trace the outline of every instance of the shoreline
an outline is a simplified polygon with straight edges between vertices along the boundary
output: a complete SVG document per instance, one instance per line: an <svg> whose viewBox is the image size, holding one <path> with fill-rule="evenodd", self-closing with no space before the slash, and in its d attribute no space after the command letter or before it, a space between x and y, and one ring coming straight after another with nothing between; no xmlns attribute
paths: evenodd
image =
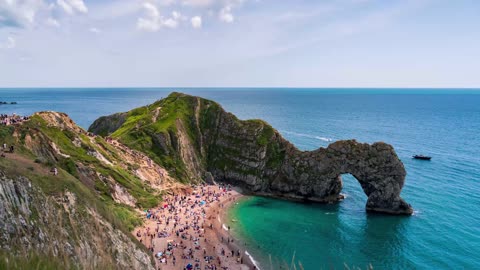
<svg viewBox="0 0 480 270"><path fill-rule="evenodd" d="M248 251L245 241L243 241L244 245L238 243L242 240L232 234L231 230L226 230L225 226L228 220L228 213L231 208L241 200L245 200L251 197L248 195L242 195L241 191L237 191L240 196L234 197L232 201L227 202L224 206L223 210L218 215L216 220L219 224L219 230L214 230L218 238L226 235L230 238L236 240L229 243L228 246L233 249L240 250L245 256L244 264L248 265L251 269L255 269L260 270L258 263Z"/></svg>
<svg viewBox="0 0 480 270"><path fill-rule="evenodd" d="M231 233L227 224L229 209L240 200L247 197L238 190L234 190L230 186L208 185L204 185L185 190L181 193L165 196L162 204L144 213L144 224L134 229L132 233L153 255L157 269L168 270L184 269L190 264L194 270L197 265L201 269L230 269L248 270L259 269L257 263L237 238Z"/></svg>

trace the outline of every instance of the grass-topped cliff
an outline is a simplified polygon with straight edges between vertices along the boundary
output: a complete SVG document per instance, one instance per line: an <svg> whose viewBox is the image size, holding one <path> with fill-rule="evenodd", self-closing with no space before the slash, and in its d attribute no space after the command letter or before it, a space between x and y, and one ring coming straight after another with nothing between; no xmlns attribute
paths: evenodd
<svg viewBox="0 0 480 270"><path fill-rule="evenodd" d="M282 161L284 149L273 139L279 134L272 127L263 121L257 120L240 121L233 115L224 111L222 107L216 102L201 98L174 92L167 97L150 105L138 108L128 112L100 118L93 123L89 129L93 133L111 137L134 149L144 152L155 161L169 170L171 174L181 181L186 182L197 182L202 180L209 168L220 168L233 169L246 174L250 173L254 174L261 173L262 168L255 169L247 164L243 164L239 161L249 153L242 153L242 149L246 146L267 150L268 154L267 166L277 166ZM227 128L231 131L238 131L240 133L222 132L222 128Z"/></svg>
<svg viewBox="0 0 480 270"><path fill-rule="evenodd" d="M111 137L132 148L143 152L169 171L172 176L183 182L196 182L212 178L240 185L253 192L259 194L323 202L339 200L342 184L340 174L350 173L356 177L369 199L367 205L368 210L381 212L411 214L412 210L399 196L404 181L405 173L403 165L390 145L379 143L371 145L359 143L353 140L336 142L328 147L312 151L300 151L282 137L274 128L260 120L240 120L232 114L227 112L216 102L202 98L174 92L167 97L152 104L127 112L99 118L88 130L94 133Z"/></svg>
<svg viewBox="0 0 480 270"><path fill-rule="evenodd" d="M68 268L96 269L135 268L149 269L153 266L150 255L130 235L130 230L142 223L137 210L157 206L161 199L161 188L170 182L168 174L160 176L158 171L163 169L155 165L149 166L141 162L146 157L140 153L136 153L121 145L114 145L97 136L90 136L63 113L44 112L33 115L28 121L12 126L0 126L0 142L15 146L15 153L4 153L5 157L0 158L0 219L0 245L3 250L9 250L8 256L0 256L0 268L4 265L7 269L26 268L30 260L44 269L56 269L55 264L61 264ZM58 176L51 173L53 168L58 168Z"/></svg>

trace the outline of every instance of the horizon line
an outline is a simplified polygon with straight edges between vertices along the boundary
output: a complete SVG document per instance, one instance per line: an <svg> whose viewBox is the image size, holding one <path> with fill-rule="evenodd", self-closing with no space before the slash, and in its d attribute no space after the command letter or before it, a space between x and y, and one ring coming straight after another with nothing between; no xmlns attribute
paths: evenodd
<svg viewBox="0 0 480 270"><path fill-rule="evenodd" d="M192 89L313 89L322 89L329 90L327 89L344 90L354 89L369 90L403 90L401 89L410 90L480 90L480 87L330 87L326 86L316 87L310 87L276 86L244 86L246 87L238 86L196 86L192 87L172 86L87 86L83 87L75 86L57 86L25 87L21 86L9 87L5 87L1 86L0 90L9 89L136 89L170 89L175 90L175 88Z"/></svg>

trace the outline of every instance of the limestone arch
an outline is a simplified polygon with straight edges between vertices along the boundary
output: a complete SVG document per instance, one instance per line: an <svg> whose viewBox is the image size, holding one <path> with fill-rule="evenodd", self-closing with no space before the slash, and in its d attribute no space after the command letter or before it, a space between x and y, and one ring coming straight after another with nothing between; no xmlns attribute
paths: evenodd
<svg viewBox="0 0 480 270"><path fill-rule="evenodd" d="M401 198L400 194L405 181L406 172L403 164L395 153L392 146L381 142L375 143L371 145L359 143L354 140L348 141L339 141L328 146L323 154L323 162L329 165L324 173L333 177L337 182L335 186L339 187L335 192L340 193L342 186L341 174L351 174L359 183L367 197L366 209L367 211L409 215L413 213L412 207Z"/></svg>

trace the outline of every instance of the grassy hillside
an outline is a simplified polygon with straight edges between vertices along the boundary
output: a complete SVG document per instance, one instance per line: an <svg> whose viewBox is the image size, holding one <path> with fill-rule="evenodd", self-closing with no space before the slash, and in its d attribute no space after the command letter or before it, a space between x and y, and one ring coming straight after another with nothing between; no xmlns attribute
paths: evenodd
<svg viewBox="0 0 480 270"><path fill-rule="evenodd" d="M60 169L60 181L50 181L53 176L49 175L40 177L37 173L30 173L32 179L42 178L38 181L39 186L49 194L62 192L66 186L72 192L80 194L91 202L101 201L101 204L109 208L108 212L120 218L126 227L132 229L134 225L138 225L139 221L135 216L131 208L123 205L114 203L109 185L96 176L91 174L87 178L93 182L83 184L80 178L79 165L86 167L92 172L97 172L104 176L111 177L119 184L126 188L137 201L136 206L140 208L150 208L158 205L162 196L156 191L120 166L105 164L89 153L96 151L111 161L115 161L117 152L111 148L105 147L107 144L102 137L95 137L95 143L84 133L80 133L50 125L40 116L34 115L30 120L15 128L15 137L12 132L12 127L0 127L0 141L4 141L8 144L15 144L18 153L33 160L41 165L46 169L56 167ZM46 154L52 142L57 146L61 155L53 152ZM26 143L27 135L32 139L33 144ZM129 213L130 218L126 219L125 213ZM11 133L3 138L1 134ZM77 138L77 146L73 143ZM4 161L8 162L8 158Z"/></svg>
<svg viewBox="0 0 480 270"><path fill-rule="evenodd" d="M280 145L272 140L277 133L270 125L260 120L253 120L241 121L232 114L225 112L218 103L206 99L174 92L167 97L152 104L132 110L128 112L100 118L89 128L91 132L110 136L133 148L145 153L159 164L167 168L174 177L183 182L195 182L202 178L207 168L237 169L248 173L248 168L240 168L238 161L234 157L242 158L241 148L247 143L253 143L255 148L268 148L269 156L269 165L277 166L285 156L281 152ZM238 136L237 131L242 131L244 136ZM105 134L106 129L112 132ZM227 143L222 145L218 141ZM120 114L122 119L118 121ZM222 132L222 128L227 129Z"/></svg>
<svg viewBox="0 0 480 270"><path fill-rule="evenodd" d="M52 198L56 201L69 193L74 194L76 205L75 216L66 228L78 227L77 223L85 222L94 224L99 222L91 216L91 211L98 213L101 219L128 236L131 230L142 223L141 217L134 208L142 209L154 207L161 202L161 192L139 178L133 173L135 164L127 164L120 159L122 154L119 150L109 144L101 137L89 137L86 132L77 127L65 115L57 114L53 117L47 113L32 116L30 120L15 126L0 126L0 142L15 146L15 153L5 153L5 157L0 158L0 171L4 173L7 178L15 179L19 176L26 177L39 191L39 200L43 202L43 197ZM129 194L133 203L129 205L115 200L115 189L120 189ZM33 254L32 258L36 258L42 270L54 268L55 260L41 261L42 256L37 256ZM62 210L61 204L51 202L58 211ZM58 168L58 175L54 176L51 171L54 167ZM132 236L128 242L137 243ZM111 268L116 268L113 258ZM22 269L24 264L18 264ZM35 215L28 217L35 219ZM59 122L51 121L53 118ZM9 260L10 264L15 261ZM0 265L5 262L0 261Z"/></svg>

